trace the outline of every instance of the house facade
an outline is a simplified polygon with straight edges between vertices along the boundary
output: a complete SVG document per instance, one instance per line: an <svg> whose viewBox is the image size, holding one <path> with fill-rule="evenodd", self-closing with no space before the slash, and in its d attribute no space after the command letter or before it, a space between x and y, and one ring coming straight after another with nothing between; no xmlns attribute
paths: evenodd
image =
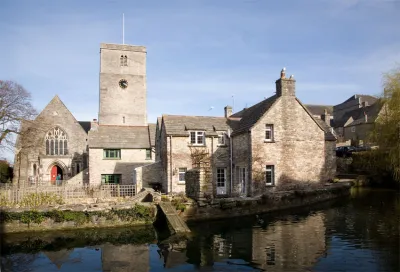
<svg viewBox="0 0 400 272"><path fill-rule="evenodd" d="M251 107L231 115L231 108L227 105L224 117L170 116L163 116L159 134L155 137L160 137L160 146L155 150L159 150L164 174L162 180L163 189L166 193L183 191L185 182L185 172L191 168L199 167L198 157L210 158L202 163L209 169L207 174L212 181L214 195L231 195L236 194L253 195L269 186L275 186L282 182L295 181L320 181L333 179L335 173L336 165L334 148L336 139L331 133L325 122L314 118L304 105L296 98L295 91L296 82L293 77L287 78L283 69L280 78L276 82L276 94Z"/></svg>
<svg viewBox="0 0 400 272"><path fill-rule="evenodd" d="M357 146L367 146L372 144L369 139L369 136L374 126L374 124L382 109L382 103L375 97L367 95L354 95L341 104L334 106L334 113L333 127L338 137L338 144L352 145Z"/></svg>

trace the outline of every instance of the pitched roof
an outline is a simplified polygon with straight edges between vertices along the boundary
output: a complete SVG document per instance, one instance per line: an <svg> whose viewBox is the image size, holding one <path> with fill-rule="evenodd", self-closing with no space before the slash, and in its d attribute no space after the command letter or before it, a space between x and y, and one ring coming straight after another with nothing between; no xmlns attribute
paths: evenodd
<svg viewBox="0 0 400 272"><path fill-rule="evenodd" d="M319 116L324 114L325 109L327 110L328 114L332 114L333 110L333 106L331 105L312 105L308 104L306 105L305 105L310 112L314 115L319 115Z"/></svg>
<svg viewBox="0 0 400 272"><path fill-rule="evenodd" d="M149 132L150 142L151 146L155 146L156 128L156 124L150 123L148 124Z"/></svg>
<svg viewBox="0 0 400 272"><path fill-rule="evenodd" d="M184 136L188 135L188 130L202 130L206 132L206 135L217 135L216 131L225 131L229 129L228 120L224 117L200 116L192 116L170 115L163 115L163 120L166 132L167 135L178 136Z"/></svg>
<svg viewBox="0 0 400 272"><path fill-rule="evenodd" d="M232 134L233 135L235 135L248 130L249 129L263 116L265 112L267 112L274 103L278 98L276 95L274 95L252 106L230 116L230 118L241 118L237 126Z"/></svg>
<svg viewBox="0 0 400 272"><path fill-rule="evenodd" d="M89 121L78 121L78 122L85 131L87 133L88 133L91 127L91 122Z"/></svg>
<svg viewBox="0 0 400 272"><path fill-rule="evenodd" d="M352 117L353 121L345 126L352 126L365 123L371 123L375 122L376 119L383 106L382 103L378 102L379 103L374 103L373 105L365 107L366 108L360 108L350 112L351 113L347 116L348 118L346 121ZM367 117L367 122L365 122L365 114Z"/></svg>
<svg viewBox="0 0 400 272"><path fill-rule="evenodd" d="M368 119L368 123L370 123L374 122L378 115L382 107L382 102L381 104L379 101L369 106L363 107L347 112L339 119L334 120L334 127L341 127L345 126L346 122L351 118L354 120L352 123L347 125L347 126L352 125L363 123L365 123L365 115L366 113Z"/></svg>
<svg viewBox="0 0 400 272"><path fill-rule="evenodd" d="M371 105L378 101L378 98L374 96L369 95L355 94L343 102L332 107L335 109L336 108L341 108L342 104L343 104L352 100L355 100L361 98L360 100L361 104L363 102L367 102L369 106L370 105Z"/></svg>
<svg viewBox="0 0 400 272"><path fill-rule="evenodd" d="M123 126L103 125L99 125L97 129L93 129L89 131L89 147L92 148L150 148L149 126Z"/></svg>

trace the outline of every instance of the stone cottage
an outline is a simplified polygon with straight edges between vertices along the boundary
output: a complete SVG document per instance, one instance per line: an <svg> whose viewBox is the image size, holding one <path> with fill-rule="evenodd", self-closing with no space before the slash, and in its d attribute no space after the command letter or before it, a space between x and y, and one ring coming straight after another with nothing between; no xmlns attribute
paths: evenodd
<svg viewBox="0 0 400 272"><path fill-rule="evenodd" d="M233 194L252 195L264 190L268 186L274 186L287 181L325 181L334 178L336 164L334 148L336 139L330 131L329 127L323 120L314 118L304 105L296 98L295 91L296 82L293 77L286 78L285 70L281 70L281 78L276 81L276 94L252 106L234 114L228 105L225 109L225 117L172 116L168 115L163 116L158 134L160 147L155 148L160 151L160 156L163 170L162 185L166 193L183 191L186 180L186 173L189 169L199 167L198 157L210 158L203 163L207 170L205 175L212 185L208 189L210 194L228 196Z"/></svg>
<svg viewBox="0 0 400 272"><path fill-rule="evenodd" d="M335 130L338 135L338 142L342 144L357 146L368 146L373 145L369 138L371 132L378 117L381 113L383 109L383 105L380 100L369 99L374 103L369 105L368 101L363 101L358 107L354 107L350 110L346 112L338 118L334 119L333 125Z"/></svg>

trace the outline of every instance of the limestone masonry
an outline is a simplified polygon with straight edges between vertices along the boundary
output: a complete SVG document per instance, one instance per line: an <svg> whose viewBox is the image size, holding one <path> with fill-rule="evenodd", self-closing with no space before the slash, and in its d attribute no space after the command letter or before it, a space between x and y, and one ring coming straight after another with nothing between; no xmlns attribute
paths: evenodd
<svg viewBox="0 0 400 272"><path fill-rule="evenodd" d="M166 193L185 192L186 179L202 180L195 189L210 197L243 195L248 196L263 193L266 189L288 181L326 181L334 178L336 166L335 148L336 138L330 126L330 114L325 110L323 118L319 118L296 98L296 81L292 75L287 79L284 68L276 82L276 94L250 107L233 114L231 106L226 106L224 116L218 117L202 116L162 115L155 124L147 124L146 48L142 46L123 45L102 43L100 47L100 62L99 109L98 118L90 122L80 122L76 120L59 98L55 96L35 120L22 122L23 134L18 138L14 165L15 183L27 185L46 184L89 185L112 184L135 184L138 190L145 187L154 187Z"/></svg>

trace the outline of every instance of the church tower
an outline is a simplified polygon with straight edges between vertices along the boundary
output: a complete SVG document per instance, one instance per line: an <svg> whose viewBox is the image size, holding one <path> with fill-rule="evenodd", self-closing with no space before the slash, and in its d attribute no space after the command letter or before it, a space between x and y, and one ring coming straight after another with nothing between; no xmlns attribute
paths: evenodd
<svg viewBox="0 0 400 272"><path fill-rule="evenodd" d="M147 106L146 97L147 93L146 82L146 48L143 46L138 46L102 43L100 49L100 81L99 114L99 125L139 126L147 126Z"/></svg>

